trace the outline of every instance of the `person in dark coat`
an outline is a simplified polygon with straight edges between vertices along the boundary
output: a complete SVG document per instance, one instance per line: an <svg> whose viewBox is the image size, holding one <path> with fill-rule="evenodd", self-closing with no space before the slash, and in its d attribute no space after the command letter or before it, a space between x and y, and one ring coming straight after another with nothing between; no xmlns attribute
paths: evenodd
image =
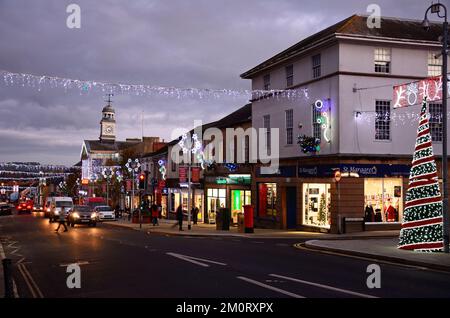
<svg viewBox="0 0 450 318"><path fill-rule="evenodd" d="M193 206L192 210L191 208L191 212L194 226L195 225L197 225L198 220L198 216L199 210L196 206Z"/></svg>
<svg viewBox="0 0 450 318"><path fill-rule="evenodd" d="M68 230L68 229L65 222L65 208L63 207L62 206L60 211L59 218L59 223L57 229L56 228L55 232L59 232L60 226L63 225L64 227L64 232L67 232Z"/></svg>
<svg viewBox="0 0 450 318"><path fill-rule="evenodd" d="M154 203L151 207L151 213L153 226L159 225L158 222L159 213L158 206L155 204Z"/></svg>
<svg viewBox="0 0 450 318"><path fill-rule="evenodd" d="M182 227L183 219L183 212L181 204L180 207L179 205L176 211L176 215L178 222L180 232L181 231L183 231Z"/></svg>

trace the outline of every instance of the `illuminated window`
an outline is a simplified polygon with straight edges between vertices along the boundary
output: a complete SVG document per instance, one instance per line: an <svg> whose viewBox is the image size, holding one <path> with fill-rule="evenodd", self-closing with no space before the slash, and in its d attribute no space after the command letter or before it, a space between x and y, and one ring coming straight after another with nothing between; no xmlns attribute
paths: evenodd
<svg viewBox="0 0 450 318"><path fill-rule="evenodd" d="M277 187L276 183L259 183L258 186L258 216L262 217L267 216L277 216Z"/></svg>
<svg viewBox="0 0 450 318"><path fill-rule="evenodd" d="M401 222L403 211L403 195L402 178L366 178L364 181L364 188L365 200L364 213L366 222Z"/></svg>
<svg viewBox="0 0 450 318"><path fill-rule="evenodd" d="M317 184L309 183L305 183L303 186L303 195L304 199L303 214L303 224L306 225L321 227L325 228L329 228L331 223L331 196L330 191L331 185L324 183Z"/></svg>

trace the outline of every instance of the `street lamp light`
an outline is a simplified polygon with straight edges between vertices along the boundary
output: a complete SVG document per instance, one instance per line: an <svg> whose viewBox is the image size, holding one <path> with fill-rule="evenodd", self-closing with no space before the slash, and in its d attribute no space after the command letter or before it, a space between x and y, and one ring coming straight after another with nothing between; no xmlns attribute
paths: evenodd
<svg viewBox="0 0 450 318"><path fill-rule="evenodd" d="M448 87L448 79L447 75L448 61L448 29L447 10L446 6L440 3L432 4L426 11L422 26L427 30L429 29L430 25L428 18L428 12L435 13L440 18L444 18L443 29L443 36L442 40L443 44L442 51L443 62L442 67L442 96L443 128L443 142L442 165L443 195L443 230L444 252L449 254L449 227L448 204L448 168L447 145L447 109ZM442 8L444 12L443 17L440 13Z"/></svg>

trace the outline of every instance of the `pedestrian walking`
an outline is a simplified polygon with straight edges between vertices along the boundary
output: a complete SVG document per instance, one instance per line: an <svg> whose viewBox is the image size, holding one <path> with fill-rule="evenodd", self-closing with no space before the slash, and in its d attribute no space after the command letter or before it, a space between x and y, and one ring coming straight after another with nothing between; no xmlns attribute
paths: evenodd
<svg viewBox="0 0 450 318"><path fill-rule="evenodd" d="M159 225L158 221L159 213L158 206L155 204L153 204L151 208L151 213L153 226Z"/></svg>
<svg viewBox="0 0 450 318"><path fill-rule="evenodd" d="M183 231L182 227L183 219L183 212L182 207L183 206L179 205L176 211L176 215L178 222L179 227L179 231Z"/></svg>
<svg viewBox="0 0 450 318"><path fill-rule="evenodd" d="M56 228L55 232L59 232L59 229L62 224L64 227L64 232L67 232L68 230L68 229L65 222L65 208L63 207L62 206L60 211L59 218L59 223L57 229Z"/></svg>

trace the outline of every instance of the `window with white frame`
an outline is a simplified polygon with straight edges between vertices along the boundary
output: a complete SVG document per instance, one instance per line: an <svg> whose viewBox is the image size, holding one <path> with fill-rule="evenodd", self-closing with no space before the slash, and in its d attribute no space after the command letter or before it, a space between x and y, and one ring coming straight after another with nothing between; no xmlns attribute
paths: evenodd
<svg viewBox="0 0 450 318"><path fill-rule="evenodd" d="M319 119L321 116L321 111L317 109L313 104L312 107L312 123L313 137L317 139L321 140L321 130L322 132L321 126L321 122L320 124Z"/></svg>
<svg viewBox="0 0 450 318"><path fill-rule="evenodd" d="M321 54L317 54L312 57L312 58L313 78L317 78L321 76Z"/></svg>
<svg viewBox="0 0 450 318"><path fill-rule="evenodd" d="M390 134L391 130L390 111L391 106L389 101L376 100L376 107L375 130L375 140L390 140L391 136Z"/></svg>
<svg viewBox="0 0 450 318"><path fill-rule="evenodd" d="M266 74L263 78L264 86L264 90L270 90L271 85L270 84L270 74Z"/></svg>
<svg viewBox="0 0 450 318"><path fill-rule="evenodd" d="M432 139L435 142L442 142L443 140L443 128L442 113L443 107L442 109L442 104L438 103L430 103L429 106L430 117L429 119L430 131Z"/></svg>
<svg viewBox="0 0 450 318"><path fill-rule="evenodd" d="M288 145L292 145L293 143L293 109L290 109L285 111L285 118L286 138L286 144Z"/></svg>
<svg viewBox="0 0 450 318"><path fill-rule="evenodd" d="M293 86L293 81L294 77L293 70L293 65L289 65L288 67L287 65L285 69L286 73L286 86L288 87Z"/></svg>
<svg viewBox="0 0 450 318"><path fill-rule="evenodd" d="M428 52L428 76L431 77L440 76L442 73L442 66L443 62L442 57L438 52Z"/></svg>
<svg viewBox="0 0 450 318"><path fill-rule="evenodd" d="M390 73L391 65L391 50L387 48L376 48L374 52L374 56L375 70L376 73Z"/></svg>
<svg viewBox="0 0 450 318"><path fill-rule="evenodd" d="M265 130L266 138L265 143L268 155L269 154L271 153L271 138L270 119L270 115L265 115L263 118L263 127Z"/></svg>

